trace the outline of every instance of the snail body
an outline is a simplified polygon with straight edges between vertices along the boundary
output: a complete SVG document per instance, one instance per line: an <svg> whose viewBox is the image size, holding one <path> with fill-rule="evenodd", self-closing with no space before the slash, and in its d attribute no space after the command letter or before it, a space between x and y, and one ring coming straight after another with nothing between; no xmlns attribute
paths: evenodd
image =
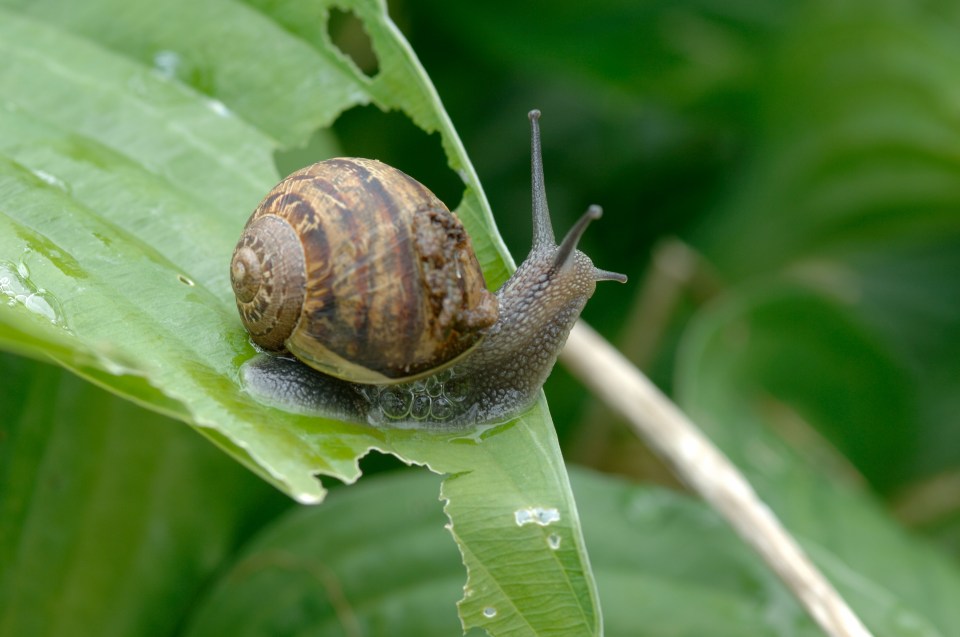
<svg viewBox="0 0 960 637"><path fill-rule="evenodd" d="M293 174L276 186L252 214L234 253L230 274L242 320L257 346L282 355L262 355L246 363L242 371L244 385L258 398L290 410L380 425L410 423L465 424L503 420L531 405L549 374L569 332L599 280L625 281L625 276L597 269L575 245L590 222L600 217L600 209L592 205L558 245L554 239L544 189L537 111L531 112L534 238L529 256L495 295L486 290L480 267L461 223L429 190L403 173L373 160L339 158L317 163Z"/></svg>

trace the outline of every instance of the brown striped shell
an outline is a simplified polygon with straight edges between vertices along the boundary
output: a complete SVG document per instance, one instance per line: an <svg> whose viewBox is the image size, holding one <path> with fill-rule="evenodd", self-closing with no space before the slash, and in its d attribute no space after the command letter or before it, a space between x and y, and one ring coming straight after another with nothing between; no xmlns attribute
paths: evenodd
<svg viewBox="0 0 960 637"><path fill-rule="evenodd" d="M332 376L360 383L393 383L419 378L451 364L477 344L497 318L497 298L486 289L480 267L461 223L427 188L402 172L377 161L357 158L337 158L313 164L288 176L269 193L250 217L232 257L231 278L240 315L254 342L268 350L288 350L305 363Z"/></svg>

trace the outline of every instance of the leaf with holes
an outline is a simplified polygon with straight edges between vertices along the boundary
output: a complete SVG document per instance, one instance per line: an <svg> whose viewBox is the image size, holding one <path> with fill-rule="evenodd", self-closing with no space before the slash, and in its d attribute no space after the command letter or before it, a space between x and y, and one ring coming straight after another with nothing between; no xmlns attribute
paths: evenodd
<svg viewBox="0 0 960 637"><path fill-rule="evenodd" d="M442 492L474 594L459 606L464 627L483 626L493 634L543 634L560 625L581 635L598 633L599 612L567 478L544 402L513 422L485 431L433 433L383 430L283 413L252 401L237 384L238 365L255 354L237 318L227 274L229 255L247 215L278 178L273 156L278 149L305 143L312 131L328 127L346 108L367 103L404 112L425 132L438 132L449 163L467 185L457 212L470 234L490 286L500 286L511 267L475 175L429 81L379 1L338 2L356 14L369 36L379 68L370 78L330 42L326 27L328 3L189 1L155 3L100 0L79 5L61 0L22 2L0 2L0 95L0 277L5 303L0 304L0 345L15 352L51 359L123 397L188 422L251 469L302 502L319 502L325 493L316 475L352 482L359 477L358 459L374 448L449 475ZM550 530L564 536L559 554L546 545L541 524L518 524L517 511L547 511ZM524 584L533 564L545 596ZM492 621L483 612L490 604L504 610Z"/></svg>

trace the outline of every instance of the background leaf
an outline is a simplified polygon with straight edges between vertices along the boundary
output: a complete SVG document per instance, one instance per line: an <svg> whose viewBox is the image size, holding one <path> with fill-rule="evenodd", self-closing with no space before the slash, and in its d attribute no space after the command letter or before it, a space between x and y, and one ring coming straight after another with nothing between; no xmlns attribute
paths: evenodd
<svg viewBox="0 0 960 637"><path fill-rule="evenodd" d="M895 438L877 426L891 412L901 415L912 402L900 392L902 373L873 343L863 341L849 317L802 288L792 292L772 286L719 305L703 315L689 333L679 368L681 399L686 410L731 457L817 563L876 634L949 635L958 620L956 607L943 601L960 592L960 573L954 564L902 532L868 494L855 472L816 431L834 431L842 423L848 432L873 424L862 436L880 436L884 442ZM791 384L780 383L779 362L793 369ZM819 382L831 383L837 390L827 396L816 390ZM872 453L895 454L895 450L873 444ZM795 337L789 341L775 337L789 327ZM855 456L861 439L845 443ZM860 415L877 413L872 421L858 422ZM883 387L886 392L878 403L874 387Z"/></svg>
<svg viewBox="0 0 960 637"><path fill-rule="evenodd" d="M863 338L876 339L905 372L896 391L918 397L908 413L897 409L881 415L873 431L875 443L900 448L895 457L850 457L858 468L881 491L958 465L954 395L941 381L960 376L955 354L959 291L954 277L945 276L960 254L960 191L957 186L955 117L947 105L957 92L951 77L960 60L955 24L942 30L938 13L897 2L885 2L867 15L855 9L813 4L794 28L786 32L770 64L770 78L760 94L762 141L743 176L744 186L712 216L697 240L723 274L736 281L779 270L827 294L841 307L852 309L862 326ZM891 394L880 385L872 390L879 397ZM852 425L846 436L861 436ZM858 381L848 373L847 384Z"/></svg>
<svg viewBox="0 0 960 637"><path fill-rule="evenodd" d="M172 635L208 579L263 520L286 506L269 487L187 429L105 393L56 368L4 354L0 356L0 401L4 405L0 464L0 635Z"/></svg>

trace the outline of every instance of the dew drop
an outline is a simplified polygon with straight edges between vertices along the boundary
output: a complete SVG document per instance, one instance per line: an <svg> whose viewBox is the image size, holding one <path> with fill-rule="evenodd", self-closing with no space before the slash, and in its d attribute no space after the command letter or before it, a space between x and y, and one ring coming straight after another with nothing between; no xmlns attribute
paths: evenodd
<svg viewBox="0 0 960 637"><path fill-rule="evenodd" d="M109 373L116 376L131 375L144 375L143 370L139 369L135 364L123 362L123 356L117 352L112 352L106 353L97 351L96 358L99 366Z"/></svg>
<svg viewBox="0 0 960 637"><path fill-rule="evenodd" d="M519 509L514 512L516 522L518 526L522 526L531 523L533 520L533 515L529 509Z"/></svg>
<svg viewBox="0 0 960 637"><path fill-rule="evenodd" d="M555 534L550 534L547 538L547 543L549 547L553 550L558 550L561 544L561 539L562 539L559 535L554 533Z"/></svg>
<svg viewBox="0 0 960 637"><path fill-rule="evenodd" d="M58 189L64 192L70 193L70 188L63 180L48 172L40 169L37 169L32 171L35 176L45 183Z"/></svg>
<svg viewBox="0 0 960 637"><path fill-rule="evenodd" d="M160 50L153 56L153 64L154 68L159 75L166 79L172 79L176 77L178 68L181 66L182 61L181 57L177 52L170 50Z"/></svg>
<svg viewBox="0 0 960 637"><path fill-rule="evenodd" d="M4 260L0 262L0 295L7 297L7 305L11 307L21 305L27 310L44 318L54 325L66 328L66 323L60 302L53 294L43 288L36 285L30 278L29 270L25 262L26 254L17 264Z"/></svg>
<svg viewBox="0 0 960 637"><path fill-rule="evenodd" d="M31 294L35 291L27 283L28 278L21 273L20 266L9 261L0 261L0 293L3 293L13 304Z"/></svg>
<svg viewBox="0 0 960 637"><path fill-rule="evenodd" d="M542 526L546 526L552 523L560 520L560 514L557 508L529 507L517 509L514 513L516 523L519 527L528 524L536 524Z"/></svg>
<svg viewBox="0 0 960 637"><path fill-rule="evenodd" d="M193 280L189 278L182 274L178 274L178 280L182 283L188 286L193 287L195 284Z"/></svg>
<svg viewBox="0 0 960 637"><path fill-rule="evenodd" d="M483 609L483 615L487 618L494 618L497 614L497 609L493 607L489 606Z"/></svg>
<svg viewBox="0 0 960 637"><path fill-rule="evenodd" d="M62 323L62 312L59 301L51 294L45 290L39 289L37 292L30 295L24 299L23 304L26 309L45 318L55 325Z"/></svg>
<svg viewBox="0 0 960 637"><path fill-rule="evenodd" d="M221 117L227 117L231 115L231 112L227 106L221 101L214 99L209 99L206 103L207 107L215 114Z"/></svg>

